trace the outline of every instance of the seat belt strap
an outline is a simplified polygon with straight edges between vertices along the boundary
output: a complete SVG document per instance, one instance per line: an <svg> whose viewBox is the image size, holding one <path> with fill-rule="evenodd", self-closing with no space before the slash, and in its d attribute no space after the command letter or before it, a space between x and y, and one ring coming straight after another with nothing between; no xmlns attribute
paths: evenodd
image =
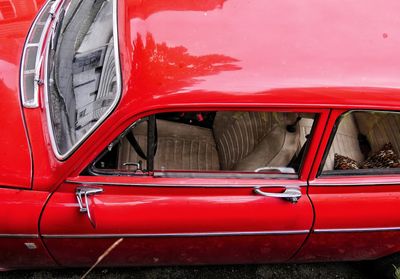
<svg viewBox="0 0 400 279"><path fill-rule="evenodd" d="M127 133L126 137L131 145L134 149L136 152L142 159L147 160L147 156L144 153L142 149L138 143L133 133L132 129Z"/></svg>

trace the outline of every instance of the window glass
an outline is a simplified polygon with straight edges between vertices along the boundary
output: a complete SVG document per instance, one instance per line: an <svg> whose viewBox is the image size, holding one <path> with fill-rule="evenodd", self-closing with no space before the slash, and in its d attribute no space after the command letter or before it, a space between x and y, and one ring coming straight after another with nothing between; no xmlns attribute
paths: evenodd
<svg viewBox="0 0 400 279"><path fill-rule="evenodd" d="M323 169L323 174L367 174L373 172L392 172L400 168L400 114L393 112L371 111L353 111L342 116L333 139L330 145L325 161Z"/></svg>
<svg viewBox="0 0 400 279"><path fill-rule="evenodd" d="M232 172L270 174L296 174L299 169L313 124L315 115L311 114L271 112L219 111L217 112L184 112L159 114L153 117L139 120L116 141L93 166L94 172L114 172L130 174L145 174L150 170L157 172ZM153 152L155 156L151 159Z"/></svg>
<svg viewBox="0 0 400 279"><path fill-rule="evenodd" d="M113 44L116 41L113 22L116 4L117 0L108 1L104 0L95 1L91 0L69 1L57 12L56 21L51 36L47 63L47 92L49 111L54 149L60 157L64 157L69 153L101 123L113 109L118 101L120 95L118 75L119 69L117 55L117 46Z"/></svg>

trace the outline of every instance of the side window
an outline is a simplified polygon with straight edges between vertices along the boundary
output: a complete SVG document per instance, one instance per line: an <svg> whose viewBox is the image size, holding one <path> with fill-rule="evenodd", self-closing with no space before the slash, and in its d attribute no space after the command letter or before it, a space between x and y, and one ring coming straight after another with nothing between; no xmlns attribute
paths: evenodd
<svg viewBox="0 0 400 279"><path fill-rule="evenodd" d="M351 174L355 175L360 174L382 173L395 172L400 171L400 113L395 112L373 111L353 111L343 115L339 121L328 151L326 154L322 172L323 175Z"/></svg>
<svg viewBox="0 0 400 279"><path fill-rule="evenodd" d="M136 175L147 175L151 172L165 174L195 175L197 173L207 173L217 175L234 172L245 173L296 175L299 170L316 114L275 112L218 111L216 112L179 112L158 114L138 121L116 140L92 166L91 170L92 174L101 173Z"/></svg>

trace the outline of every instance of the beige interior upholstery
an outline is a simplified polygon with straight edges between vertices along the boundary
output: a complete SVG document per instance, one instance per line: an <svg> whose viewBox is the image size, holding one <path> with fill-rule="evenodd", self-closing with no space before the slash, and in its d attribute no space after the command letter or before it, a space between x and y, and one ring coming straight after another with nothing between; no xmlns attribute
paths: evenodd
<svg viewBox="0 0 400 279"><path fill-rule="evenodd" d="M349 157L357 161L362 161L365 159L360 149L358 138L358 134L360 133L367 137L367 139L371 147L371 153L374 153L378 151L387 143L392 143L394 150L400 155L400 119L399 114L395 113L373 112L355 112L345 116L339 125L337 133L334 139L323 170L332 170L334 163L334 155L335 153Z"/></svg>
<svg viewBox="0 0 400 279"><path fill-rule="evenodd" d="M376 152L380 150L385 144L390 142L397 154L400 154L400 119L399 114L395 113L367 112L355 112L354 115L361 133L366 136L371 146L371 151Z"/></svg>
<svg viewBox="0 0 400 279"><path fill-rule="evenodd" d="M307 136L311 134L312 126L313 128L314 119L314 115L307 115L307 117L305 116L300 120L299 125L299 133L300 131L299 140L299 144L298 149L300 150L307 140Z"/></svg>
<svg viewBox="0 0 400 279"><path fill-rule="evenodd" d="M220 163L222 170L229 170L252 171L260 167L267 166L286 166L290 161L297 149L298 133L287 133L286 126L293 123L296 120L297 114L281 113L255 112L218 112L214 121L214 136L218 147Z"/></svg>
<svg viewBox="0 0 400 279"><path fill-rule="evenodd" d="M217 112L212 130L195 126L162 120L157 120L158 134L158 147L154 162L157 170L194 170L198 171L217 170L252 171L263 166L274 167L285 167L306 142L306 135L310 134L313 123L312 115L302 115L296 133L287 133L286 126L295 122L297 114L291 113L245 112ZM380 150L384 144L391 142L397 154L400 154L400 115L395 113L367 112L354 112L343 117L333 141L324 166L324 170L333 170L335 153L349 157L357 161L361 161L365 159L360 147L358 137L359 133L366 136L373 152ZM134 169L122 165L128 162L135 163L140 160L145 161L137 155L127 139L123 139L119 153L119 169ZM134 135L146 153L147 131L147 123L143 122L134 128Z"/></svg>
<svg viewBox="0 0 400 279"><path fill-rule="evenodd" d="M363 155L360 149L358 138L358 128L354 116L351 114L349 114L344 117L340 123L333 141L329 152L325 162L324 169L322 170L333 170L334 166L334 154L336 153L353 159L357 161L363 160Z"/></svg>
<svg viewBox="0 0 400 279"><path fill-rule="evenodd" d="M219 162L216 147L211 129L201 128L201 127L177 123L163 120L157 120L158 140L157 152L154 161L154 167L158 170L164 169L173 170L200 170L204 171L209 170L219 170ZM131 170L132 167L123 166L123 163L130 162L137 163L139 160L146 161L139 157L127 139L125 137L121 143L121 148L119 149L118 164L120 169ZM144 152L147 153L147 122L143 122L134 128L134 134L136 139Z"/></svg>
<svg viewBox="0 0 400 279"><path fill-rule="evenodd" d="M258 168L266 166L273 167L285 167L300 149L306 138L300 141L301 137L310 132L313 119L309 121L303 120L299 123L300 128L294 133L287 132L286 126L295 122L298 114L290 113L231 112L218 112L215 117L213 129L209 129L185 124L161 120L157 120L158 136L158 147L154 162L155 169L178 170L194 170L198 171L219 170L253 171ZM139 157L131 146L127 139L123 139L119 153L119 165L121 169L133 169L122 165L127 162L135 163L140 160L145 161ZM145 122L134 128L135 137L146 154L147 123Z"/></svg>

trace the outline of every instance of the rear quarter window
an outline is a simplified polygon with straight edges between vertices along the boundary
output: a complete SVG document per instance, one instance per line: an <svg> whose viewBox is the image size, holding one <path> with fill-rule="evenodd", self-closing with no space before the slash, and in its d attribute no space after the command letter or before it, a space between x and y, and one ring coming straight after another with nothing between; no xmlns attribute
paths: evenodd
<svg viewBox="0 0 400 279"><path fill-rule="evenodd" d="M388 111L351 111L341 116L337 123L325 156L325 160L322 170L322 175L357 175L368 174L391 173L400 173L400 113Z"/></svg>
<svg viewBox="0 0 400 279"><path fill-rule="evenodd" d="M47 80L48 114L53 141L53 147L59 159L63 159L73 152L78 145L94 131L114 109L119 100L120 94L120 80L117 38L116 13L117 0L105 1L84 0L67 2L57 13L57 18L51 38L47 62Z"/></svg>

